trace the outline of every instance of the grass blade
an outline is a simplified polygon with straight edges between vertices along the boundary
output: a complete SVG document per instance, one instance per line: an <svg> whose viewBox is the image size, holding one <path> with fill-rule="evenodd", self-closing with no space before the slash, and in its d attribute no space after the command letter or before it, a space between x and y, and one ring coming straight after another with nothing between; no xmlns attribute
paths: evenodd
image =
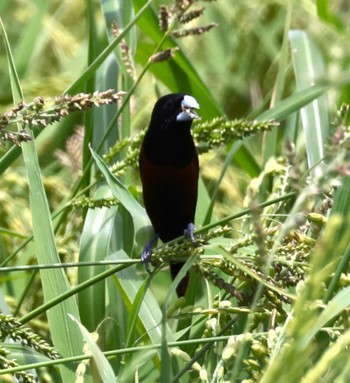
<svg viewBox="0 0 350 383"><path fill-rule="evenodd" d="M325 70L323 61L320 52L310 38L304 31L296 30L292 30L289 34L292 54L292 58L298 91L299 90L307 89L315 84L319 80L325 77ZM300 110L302 124L304 131L307 155L309 168L314 168L325 156L324 150L329 128L329 120L326 95L322 95ZM314 170L319 169L317 166Z"/></svg>
<svg viewBox="0 0 350 383"><path fill-rule="evenodd" d="M327 85L324 83L318 83L318 84L311 86L306 89L301 90L286 98L280 102L274 107L264 112L258 116L257 120L261 121L266 120L273 119L277 120L282 121L286 119L292 114L316 99L321 96L326 92Z"/></svg>
<svg viewBox="0 0 350 383"><path fill-rule="evenodd" d="M72 94L81 90L86 81L93 76L95 72L105 60L115 47L117 47L125 36L129 33L130 30L149 7L153 0L148 0L139 10L135 16L130 22L123 30L118 37L115 38L96 58L85 70L64 92L68 94Z"/></svg>
<svg viewBox="0 0 350 383"><path fill-rule="evenodd" d="M144 229L150 225L150 223L144 208L142 207L125 187L109 170L107 166L104 162L98 155L98 154L91 149L93 158L105 177L113 195L118 199L132 217L132 222L133 226L129 228L129 235L132 239L133 243L136 239L136 244L139 244L139 247L133 249L134 251L141 253L141 250L145 244L149 241L149 233L147 234Z"/></svg>
<svg viewBox="0 0 350 383"><path fill-rule="evenodd" d="M48 202L46 196L41 177L41 173L36 150L35 141L22 144L23 156L27 171L29 191L29 195L32 217L33 233L35 241L35 250L38 263L43 264L59 263L60 261L56 248ZM67 318L67 312L77 316L79 315L75 299L72 297L54 307L47 312L48 320L54 345L63 356L72 356L80 354L82 349L82 339L80 334ZM41 270L40 272L45 302L70 289L66 276L62 270L57 269L55 270ZM15 104L24 98L12 56L10 46L1 19L0 24L3 32L9 67L13 97ZM63 365L61 371L63 381L73 381L75 374L67 367Z"/></svg>
<svg viewBox="0 0 350 383"><path fill-rule="evenodd" d="M69 314L70 319L77 325L85 341L88 346L92 356L94 360L101 379L103 383L111 383L117 380L115 376L112 368L109 363L107 359L97 345L93 337L81 323L73 316Z"/></svg>
<svg viewBox="0 0 350 383"><path fill-rule="evenodd" d="M283 92L285 85L285 73L287 72L288 62L288 33L290 26L291 22L292 10L292 2L288 2L285 21L283 37L278 64L278 72L276 78L273 95L271 102L273 106L280 101L282 97ZM270 158L276 156L277 142L277 136L278 129L276 128L269 132L264 133L263 148L263 164L265 165Z"/></svg>
<svg viewBox="0 0 350 383"><path fill-rule="evenodd" d="M157 344L161 343L161 332L160 325L162 318L162 314L158 303L153 295L150 291L144 292L148 285L140 274L136 272L135 268L128 268L117 273L115 281L123 297L123 300L128 308L129 314L128 342L131 342L134 338L136 329L143 337L149 338L153 344ZM114 260L119 260L128 259L127 254L121 250L117 253L110 256L109 259ZM169 341L175 340L169 328L167 329L167 333ZM143 297L142 302L140 301L140 297ZM135 320L137 315L139 320Z"/></svg>
<svg viewBox="0 0 350 383"><path fill-rule="evenodd" d="M116 213L116 208L112 208L90 209L87 214L85 220L80 243L79 262L87 262L103 260L111 253L110 245L115 235L113 230ZM86 289L79 293L79 308L81 316L81 321L89 331L95 331L98 326L105 317L105 298L106 296L105 281L101 281ZM105 270L105 266L96 266L92 267L87 267L79 268L78 275L79 284L88 280ZM105 186L100 188L95 195L95 199L107 197L109 189Z"/></svg>

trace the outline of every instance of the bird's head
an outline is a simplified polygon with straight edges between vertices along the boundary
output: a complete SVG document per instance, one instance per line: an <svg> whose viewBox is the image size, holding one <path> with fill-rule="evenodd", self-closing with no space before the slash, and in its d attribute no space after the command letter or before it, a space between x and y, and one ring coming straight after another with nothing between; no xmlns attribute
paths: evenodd
<svg viewBox="0 0 350 383"><path fill-rule="evenodd" d="M155 127L161 130L165 130L170 129L178 123L187 123L186 125L191 125L192 120L200 118L196 112L199 107L199 105L195 98L189 95L179 94L169 94L160 98L156 103L153 110L151 119L150 128Z"/></svg>

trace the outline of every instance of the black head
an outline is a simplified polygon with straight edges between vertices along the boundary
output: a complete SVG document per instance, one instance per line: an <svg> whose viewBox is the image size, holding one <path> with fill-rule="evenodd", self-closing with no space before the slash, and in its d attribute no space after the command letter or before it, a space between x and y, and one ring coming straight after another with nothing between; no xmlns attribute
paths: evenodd
<svg viewBox="0 0 350 383"><path fill-rule="evenodd" d="M153 130L164 131L182 123L186 124L190 126L193 119L199 118L197 114L194 110L199 108L197 101L192 96L181 94L169 94L159 98L154 107L151 118L149 129Z"/></svg>

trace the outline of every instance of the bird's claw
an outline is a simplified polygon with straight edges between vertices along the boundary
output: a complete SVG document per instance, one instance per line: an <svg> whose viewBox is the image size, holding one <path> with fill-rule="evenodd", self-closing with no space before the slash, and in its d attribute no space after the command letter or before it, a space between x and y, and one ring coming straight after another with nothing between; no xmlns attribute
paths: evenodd
<svg viewBox="0 0 350 383"><path fill-rule="evenodd" d="M150 263L152 254L151 249L148 248L148 246L146 246L143 251L141 255L141 259L142 263L144 263L146 269L149 274L153 273L152 272L150 267Z"/></svg>
<svg viewBox="0 0 350 383"><path fill-rule="evenodd" d="M196 239L194 233L195 229L195 225L193 223L189 223L187 227L184 231L184 235L189 238L192 243L192 244L196 244Z"/></svg>
<svg viewBox="0 0 350 383"><path fill-rule="evenodd" d="M153 274L152 273L150 266L152 255L152 249L154 245L158 238L158 235L157 235L145 246L143 252L142 250L141 259L142 263L144 263L146 269L149 274Z"/></svg>

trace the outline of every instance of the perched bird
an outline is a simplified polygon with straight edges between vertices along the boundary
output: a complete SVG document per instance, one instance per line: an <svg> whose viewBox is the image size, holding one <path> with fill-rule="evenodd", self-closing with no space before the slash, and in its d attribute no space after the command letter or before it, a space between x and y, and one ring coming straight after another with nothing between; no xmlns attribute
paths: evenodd
<svg viewBox="0 0 350 383"><path fill-rule="evenodd" d="M181 94L169 94L160 98L156 103L153 110L149 126L141 146L139 161L140 174L143 188L143 197L146 210L157 236L146 246L141 257L146 263L150 260L153 243L159 238L165 243L186 233L194 243L194 221L197 199L199 168L198 157L190 130L193 119L199 118L195 110L199 108L197 101L192 96ZM188 275L177 285L177 292L180 297L185 294L188 283ZM170 264L171 275L174 280L184 263Z"/></svg>

